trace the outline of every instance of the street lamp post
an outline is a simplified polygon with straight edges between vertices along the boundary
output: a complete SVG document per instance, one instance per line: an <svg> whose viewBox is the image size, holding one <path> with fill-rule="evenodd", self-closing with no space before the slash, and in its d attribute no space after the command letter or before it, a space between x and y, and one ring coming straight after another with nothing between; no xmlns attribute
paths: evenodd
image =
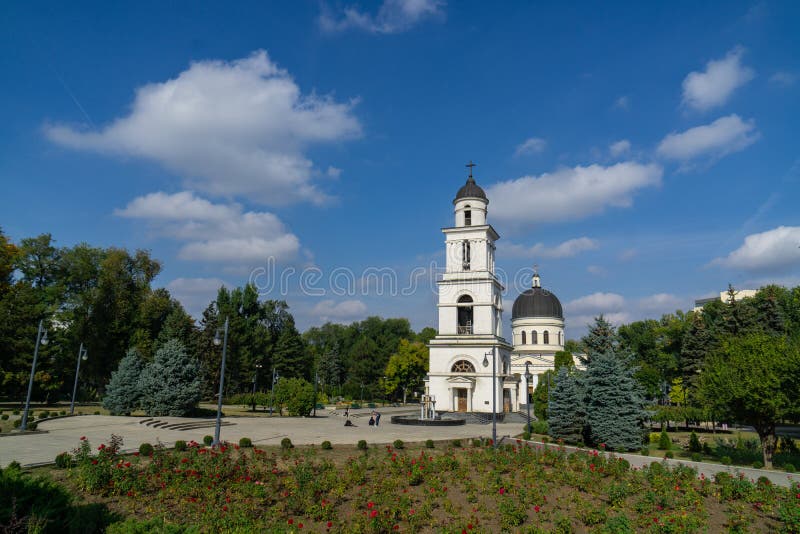
<svg viewBox="0 0 800 534"><path fill-rule="evenodd" d="M275 386L279 378L279 375L273 365L272 383L271 390L270 418L273 414L274 406L274 392Z"/></svg>
<svg viewBox="0 0 800 534"><path fill-rule="evenodd" d="M262 364L256 364L254 374L253 380L252 403L254 413L256 410L256 393L258 373L258 370L262 368Z"/></svg>
<svg viewBox="0 0 800 534"><path fill-rule="evenodd" d="M88 360L88 351L84 347L82 342L81 344L78 353L74 384L71 403L70 408L70 415L74 415L74 409L76 397L79 375L81 363L82 359L84 361Z"/></svg>
<svg viewBox="0 0 800 534"><path fill-rule="evenodd" d="M219 332L219 328L216 333L214 340L214 345L219 346L222 342L222 355L220 375L220 380L218 396L218 404L214 437L213 446L218 447L220 443L220 434L222 407L224 380L226 361L227 339L228 335L229 319L227 316L224 325L224 338L220 341Z"/></svg>
<svg viewBox="0 0 800 534"><path fill-rule="evenodd" d="M493 447L497 448L496 417L496 365L495 347L492 351L486 352L484 358L483 363L484 367L489 366L488 355L492 354L492 439Z"/></svg>
<svg viewBox="0 0 800 534"><path fill-rule="evenodd" d="M43 320L40 320L38 327L37 335L31 371L27 393L25 406L20 427L21 432L26 430L33 384L38 355L39 346L48 344L47 333L43 326Z"/></svg>
<svg viewBox="0 0 800 534"><path fill-rule="evenodd" d="M316 417L317 394L317 390L319 378L318 377L318 373L315 369L314 386L314 398L313 413L313 417Z"/></svg>
<svg viewBox="0 0 800 534"><path fill-rule="evenodd" d="M529 434L531 430L530 417L530 397L529 392L530 388L530 384L532 377L529 370L530 362L526 360L525 365L526 391L525 392L526 397L527 425L527 430Z"/></svg>

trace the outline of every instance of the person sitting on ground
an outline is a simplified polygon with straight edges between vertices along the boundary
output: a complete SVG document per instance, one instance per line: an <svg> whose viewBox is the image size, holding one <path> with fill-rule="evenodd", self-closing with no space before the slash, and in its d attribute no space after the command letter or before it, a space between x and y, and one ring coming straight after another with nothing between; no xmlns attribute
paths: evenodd
<svg viewBox="0 0 800 534"><path fill-rule="evenodd" d="M368 421L369 426L374 426L375 424L375 420L373 416L370 416L369 423Z"/></svg>
<svg viewBox="0 0 800 534"><path fill-rule="evenodd" d="M355 426L352 422L351 420L347 419L344 425L345 426Z"/></svg>

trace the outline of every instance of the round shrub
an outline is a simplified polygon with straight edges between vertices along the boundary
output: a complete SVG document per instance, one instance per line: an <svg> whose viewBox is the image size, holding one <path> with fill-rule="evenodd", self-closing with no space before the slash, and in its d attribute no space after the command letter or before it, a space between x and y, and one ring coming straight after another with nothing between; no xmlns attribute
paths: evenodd
<svg viewBox="0 0 800 534"><path fill-rule="evenodd" d="M41 419L46 418L50 416L50 412L48 411L42 411L41 413L40 411L39 418Z"/></svg>
<svg viewBox="0 0 800 534"><path fill-rule="evenodd" d="M180 452L184 452L187 448L187 443L183 440L179 440L175 442L174 447L175 451Z"/></svg>
<svg viewBox="0 0 800 534"><path fill-rule="evenodd" d="M404 449L404 443L402 440L398 439L393 442L394 449Z"/></svg>
<svg viewBox="0 0 800 534"><path fill-rule="evenodd" d="M666 451L664 457L670 459L674 458L674 453L671 451Z"/></svg>
<svg viewBox="0 0 800 534"><path fill-rule="evenodd" d="M724 465L730 465L732 464L732 460L730 456L723 456L720 460L720 462Z"/></svg>
<svg viewBox="0 0 800 534"><path fill-rule="evenodd" d="M691 460L697 462L703 461L702 460L702 455L698 452L693 452L691 455Z"/></svg>
<svg viewBox="0 0 800 534"><path fill-rule="evenodd" d="M428 439L425 443L426 448L432 449L435 448L435 445L433 440L432 439Z"/></svg>
<svg viewBox="0 0 800 534"><path fill-rule="evenodd" d="M287 450L293 448L294 446L291 441L290 438L286 437L281 440L281 448L285 450Z"/></svg>
<svg viewBox="0 0 800 534"><path fill-rule="evenodd" d="M650 452L649 448L647 447L643 447L640 452L641 455L645 456L649 456Z"/></svg>
<svg viewBox="0 0 800 534"><path fill-rule="evenodd" d="M2 414L1 416L0 414L0 419L4 420L8 420L9 419L9 415L7 414Z"/></svg>
<svg viewBox="0 0 800 534"><path fill-rule="evenodd" d="M96 411L95 410L94 415L100 415L101 413L100 411Z"/></svg>
<svg viewBox="0 0 800 534"><path fill-rule="evenodd" d="M64 410L63 410L59 412L59 416L64 416L68 413Z"/></svg>
<svg viewBox="0 0 800 534"><path fill-rule="evenodd" d="M672 442L669 436L665 430L661 432L659 439L658 446L659 450L667 450L671 449Z"/></svg>
<svg viewBox="0 0 800 534"><path fill-rule="evenodd" d="M139 451L140 455L145 456L150 456L154 453L154 448L151 444L147 443L142 443L139 447Z"/></svg>
<svg viewBox="0 0 800 534"><path fill-rule="evenodd" d="M18 410L13 410L12 414L15 415L19 415L20 413L20 411Z"/></svg>
<svg viewBox="0 0 800 534"><path fill-rule="evenodd" d="M522 438L523 440L528 441L531 439L531 434L529 431L525 431L524 433L523 431Z"/></svg>
<svg viewBox="0 0 800 534"><path fill-rule="evenodd" d="M34 423L30 423L27 427L27 430L32 431L33 431L37 430L38 426L38 423L32 422Z"/></svg>
<svg viewBox="0 0 800 534"><path fill-rule="evenodd" d="M783 470L790 473L794 473L796 470L794 465L790 463L787 463L782 466L782 468Z"/></svg>
<svg viewBox="0 0 800 534"><path fill-rule="evenodd" d="M63 469L71 467L72 461L71 455L66 452L62 452L55 457L55 464L57 468Z"/></svg>
<svg viewBox="0 0 800 534"><path fill-rule="evenodd" d="M361 439L363 440L359 440L357 444L357 449L360 450L367 450L368 447L367 444L366 440L365 440Z"/></svg>
<svg viewBox="0 0 800 534"><path fill-rule="evenodd" d="M752 465L753 468L758 469L762 469L764 466L763 462L759 461L754 461Z"/></svg>
<svg viewBox="0 0 800 534"><path fill-rule="evenodd" d="M457 439L456 439L452 441L452 446L454 447L458 447L458 448L462 447L462 445L461 440Z"/></svg>
<svg viewBox="0 0 800 534"><path fill-rule="evenodd" d="M252 448L253 446L252 441L250 438L246 437L242 437L239 441L239 446L243 448Z"/></svg>
<svg viewBox="0 0 800 534"><path fill-rule="evenodd" d="M17 419L13 421L13 427L15 428L19 428L21 425L21 419Z"/></svg>
<svg viewBox="0 0 800 534"><path fill-rule="evenodd" d="M332 450L333 447L332 446L331 442L327 440L326 440L322 442L321 447L324 450Z"/></svg>
<svg viewBox="0 0 800 534"><path fill-rule="evenodd" d="M207 435L203 437L203 443L207 446L213 445L212 444L214 440L213 436L209 435Z"/></svg>
<svg viewBox="0 0 800 534"><path fill-rule="evenodd" d="M475 438L473 439L472 440L472 446L476 448L482 447L482 440L480 439Z"/></svg>

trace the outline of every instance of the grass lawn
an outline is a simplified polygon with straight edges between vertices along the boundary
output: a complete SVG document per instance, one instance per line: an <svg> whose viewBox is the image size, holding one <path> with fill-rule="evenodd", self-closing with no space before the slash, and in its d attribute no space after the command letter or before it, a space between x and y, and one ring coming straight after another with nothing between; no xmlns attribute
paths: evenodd
<svg viewBox="0 0 800 534"><path fill-rule="evenodd" d="M631 470L624 460L602 453L547 451L515 444L495 449L483 443L438 443L431 449L420 443L398 446L368 446L365 451L350 446L251 449L231 446L219 451L190 444L186 451L157 450L152 457L116 455L112 447L83 444L72 468L34 471L70 494L78 495L76 506L103 506L112 532L170 531L285 532L570 532L800 532L800 487L780 488L761 480L755 484L723 474L715 481L696 478L696 473L688 468L666 469L658 462L643 470Z"/></svg>

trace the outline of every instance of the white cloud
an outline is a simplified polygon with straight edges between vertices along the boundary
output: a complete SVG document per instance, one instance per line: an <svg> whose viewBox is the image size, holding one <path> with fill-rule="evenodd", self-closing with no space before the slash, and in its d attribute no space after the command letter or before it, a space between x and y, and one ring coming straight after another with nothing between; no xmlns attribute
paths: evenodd
<svg viewBox="0 0 800 534"><path fill-rule="evenodd" d="M274 257L277 261L294 259L301 247L298 238L287 230L284 225L274 214L266 212L244 211L239 204L214 204L189 192L185 191L173 194L158 192L135 198L123 209L114 210L117 216L147 221L156 234L185 242L177 254L181 259L240 264L265 261L269 257Z"/></svg>
<svg viewBox="0 0 800 534"><path fill-rule="evenodd" d="M348 300L336 303L332 300L323 300L315 305L311 313L315 315L322 321L346 321L360 318L364 316L367 310L367 306L362 301L356 300Z"/></svg>
<svg viewBox="0 0 800 534"><path fill-rule="evenodd" d="M586 270L591 274L598 276L604 276L607 274L607 270L601 266L595 265L589 265Z"/></svg>
<svg viewBox="0 0 800 534"><path fill-rule="evenodd" d="M661 185L662 168L655 164L641 164L634 162L622 162L608 167L595 165L567 168L537 176L528 176L495 184L486 189L493 206L493 216L511 224L518 224L576 220L600 213L609 207L629 207L632 203L634 193L641 188Z"/></svg>
<svg viewBox="0 0 800 534"><path fill-rule="evenodd" d="M526 140L516 147L515 154L517 156L540 153L545 150L547 144L546 139L534 137Z"/></svg>
<svg viewBox="0 0 800 534"><path fill-rule="evenodd" d="M172 296L178 300L182 304L189 314L198 319L202 317L202 313L211 301L215 300L219 289L223 286L227 286L226 282L218 278L177 278L168 283L166 287Z"/></svg>
<svg viewBox="0 0 800 534"><path fill-rule="evenodd" d="M770 83L780 87L788 87L792 86L796 82L798 78L797 74L790 72L783 71L779 71L772 75L769 79Z"/></svg>
<svg viewBox="0 0 800 534"><path fill-rule="evenodd" d="M639 299L636 306L643 312L648 312L657 316L672 312L678 309L687 308L687 302L683 299L672 294L664 293L659 293Z"/></svg>
<svg viewBox="0 0 800 534"><path fill-rule="evenodd" d="M621 109L625 110L629 109L630 103L630 98L624 95L617 98L614 103L613 107L616 109Z"/></svg>
<svg viewBox="0 0 800 534"><path fill-rule="evenodd" d="M634 248L630 248L625 250L624 250L619 254L618 259L621 261L625 262L629 261L638 255L638 251Z"/></svg>
<svg viewBox="0 0 800 534"><path fill-rule="evenodd" d="M705 157L713 161L732 153L740 151L757 141L760 135L753 120L743 121L736 113L719 119L710 124L692 128L680 133L673 132L665 137L657 147L657 154L667 159L686 161L701 157Z"/></svg>
<svg viewBox="0 0 800 534"><path fill-rule="evenodd" d="M575 299L566 303L565 308L570 314L591 315L608 314L614 312L618 312L622 311L626 303L625 298L621 295L614 293L608 293L598 292Z"/></svg>
<svg viewBox="0 0 800 534"><path fill-rule="evenodd" d="M356 7L352 6L345 7L342 11L341 16L337 16L324 4L319 20L320 27L324 32L333 33L354 29L365 31L370 33L391 34L406 31L427 18L438 17L443 15L444 0L384 0L375 16L361 11Z"/></svg>
<svg viewBox="0 0 800 534"><path fill-rule="evenodd" d="M312 177L321 174L303 152L311 144L334 142L359 136L362 131L359 122L352 114L353 103L337 103L330 97L302 95L300 89L287 72L272 62L265 51L259 51L246 58L233 61L202 61L194 63L175 78L159 83L150 83L138 89L129 114L116 120L99 131L88 131L63 125L45 125L45 133L53 141L66 147L141 158L157 162L182 177L187 187L215 195L230 197L243 196L263 204L280 205L298 201L324 202L328 197L312 183Z"/></svg>
<svg viewBox="0 0 800 534"><path fill-rule="evenodd" d="M594 250L599 248L599 241L586 237L581 237L565 241L553 247L548 247L541 243L528 247L518 244L506 242L498 244L504 256L513 257L532 257L553 258L555 259L573 257L585 251Z"/></svg>
<svg viewBox="0 0 800 534"><path fill-rule="evenodd" d="M724 104L736 89L753 79L754 75L753 70L741 64L741 57L744 51L743 47L735 47L722 59L709 61L704 72L690 72L683 81L683 103L697 110L706 110Z"/></svg>
<svg viewBox="0 0 800 534"><path fill-rule="evenodd" d="M772 273L779 273L800 272L800 227L794 226L781 226L761 233L752 234L745 237L744 242L739 248L733 251L727 257L714 259L711 264L753 272Z"/></svg>
<svg viewBox="0 0 800 534"><path fill-rule="evenodd" d="M627 140L623 139L613 143L609 147L609 151L612 157L617 157L621 155L625 154L629 152L631 148L631 143Z"/></svg>

